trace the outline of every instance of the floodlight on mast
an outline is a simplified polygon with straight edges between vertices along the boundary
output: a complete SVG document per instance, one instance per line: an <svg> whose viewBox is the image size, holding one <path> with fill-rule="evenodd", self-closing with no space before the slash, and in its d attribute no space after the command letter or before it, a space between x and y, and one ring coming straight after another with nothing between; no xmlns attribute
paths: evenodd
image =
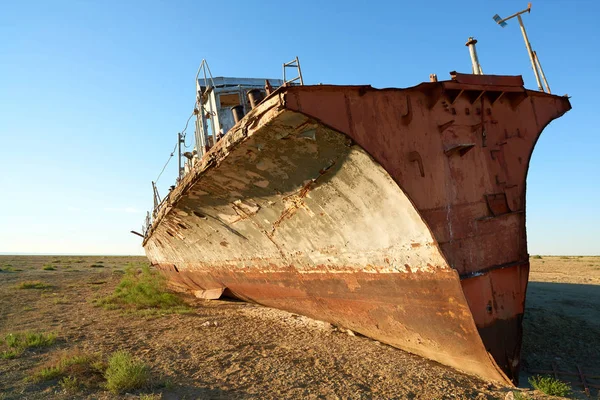
<svg viewBox="0 0 600 400"><path fill-rule="evenodd" d="M497 14L493 16L494 21L503 28L507 26L506 20L507 21L517 16L523 36L528 53L536 79L539 91L545 92L540 79L540 74L543 81L547 92L551 94L551 91L542 68L536 52L532 50L521 16L521 14L530 13L531 9L531 3L528 3L528 8L511 15L508 17L503 19Z"/></svg>

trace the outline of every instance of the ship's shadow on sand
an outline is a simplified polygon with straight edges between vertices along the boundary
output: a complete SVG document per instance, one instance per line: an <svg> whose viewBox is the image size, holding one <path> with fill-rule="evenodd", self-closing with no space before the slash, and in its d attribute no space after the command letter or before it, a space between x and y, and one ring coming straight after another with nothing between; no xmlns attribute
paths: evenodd
<svg viewBox="0 0 600 400"><path fill-rule="evenodd" d="M163 391L161 399L166 400L195 399L227 400L234 399L240 400L247 399L256 398L247 393L238 390L230 391L217 388L205 388L192 386L178 385L172 390Z"/></svg>
<svg viewBox="0 0 600 400"><path fill-rule="evenodd" d="M527 378L533 374L531 370L552 370L552 363L556 364L559 370L575 373L579 364L586 373L594 372L600 374L600 286L594 285L552 282L534 282L528 284L525 312L523 323L523 337L521 386L528 386Z"/></svg>

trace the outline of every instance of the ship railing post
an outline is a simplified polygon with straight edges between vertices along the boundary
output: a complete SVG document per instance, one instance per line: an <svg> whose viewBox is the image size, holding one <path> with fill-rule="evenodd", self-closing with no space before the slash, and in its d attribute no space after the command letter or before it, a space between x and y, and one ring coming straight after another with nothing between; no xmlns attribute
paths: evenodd
<svg viewBox="0 0 600 400"><path fill-rule="evenodd" d="M154 181L152 181L153 193L154 205L153 212L153 216L156 216L157 210L161 202L160 196L158 190Z"/></svg>
<svg viewBox="0 0 600 400"><path fill-rule="evenodd" d="M298 72L300 80L300 84L303 85L303 79L300 64L298 56L296 56L296 63L298 70Z"/></svg>
<svg viewBox="0 0 600 400"><path fill-rule="evenodd" d="M202 143L196 143L198 149L198 152L201 156L205 154L208 148L209 143L208 136L208 131L206 121L206 116L203 112L207 109L204 106L203 100L206 96L208 103L208 112L210 115L210 125L213 137L216 135L216 131L214 121L212 117L214 114L212 104L209 97L212 90L214 90L215 85L213 76L207 61L203 59L198 69L195 80L196 80L199 115L201 115L201 120L202 130L201 135L197 135L197 142L200 137ZM202 86L198 84L198 80L202 71L203 81L204 79L204 90L202 90Z"/></svg>
<svg viewBox="0 0 600 400"><path fill-rule="evenodd" d="M286 80L287 82L286 77L286 63L283 63L283 84L285 87Z"/></svg>

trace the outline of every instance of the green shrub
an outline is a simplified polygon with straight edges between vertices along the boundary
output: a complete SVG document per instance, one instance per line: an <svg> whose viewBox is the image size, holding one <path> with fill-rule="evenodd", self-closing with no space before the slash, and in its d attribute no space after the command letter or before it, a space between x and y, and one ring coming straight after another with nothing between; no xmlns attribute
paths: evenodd
<svg viewBox="0 0 600 400"><path fill-rule="evenodd" d="M131 390L140 389L149 386L150 380L150 370L148 366L142 362L134 358L125 351L118 351L113 353L108 362L108 366L105 372L106 386L108 390L116 394Z"/></svg>
<svg viewBox="0 0 600 400"><path fill-rule="evenodd" d="M55 271L56 269L56 268L52 266L47 264L48 265L44 265L42 269L44 270L51 271Z"/></svg>
<svg viewBox="0 0 600 400"><path fill-rule="evenodd" d="M566 383L554 378L550 376L541 376L537 375L529 378L529 382L532 386L534 388L548 395L555 396L560 396L564 397L568 395L571 391L570 385Z"/></svg>

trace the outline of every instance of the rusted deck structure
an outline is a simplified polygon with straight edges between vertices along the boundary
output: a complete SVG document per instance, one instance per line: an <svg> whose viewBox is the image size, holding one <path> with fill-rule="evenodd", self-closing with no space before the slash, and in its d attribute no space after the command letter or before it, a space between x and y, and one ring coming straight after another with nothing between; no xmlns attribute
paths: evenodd
<svg viewBox="0 0 600 400"><path fill-rule="evenodd" d="M241 299L294 312L342 326L383 342L489 380L508 383L518 378L522 331L521 326L529 268L525 224L525 192L527 171L534 145L546 125L570 109L568 98L524 89L521 76L464 75L453 73L450 81L429 82L407 89L375 89L369 86L310 86L282 87L250 111L191 169L169 196L147 233L143 244L150 261L167 274L173 282L206 298L216 298L225 292Z"/></svg>

